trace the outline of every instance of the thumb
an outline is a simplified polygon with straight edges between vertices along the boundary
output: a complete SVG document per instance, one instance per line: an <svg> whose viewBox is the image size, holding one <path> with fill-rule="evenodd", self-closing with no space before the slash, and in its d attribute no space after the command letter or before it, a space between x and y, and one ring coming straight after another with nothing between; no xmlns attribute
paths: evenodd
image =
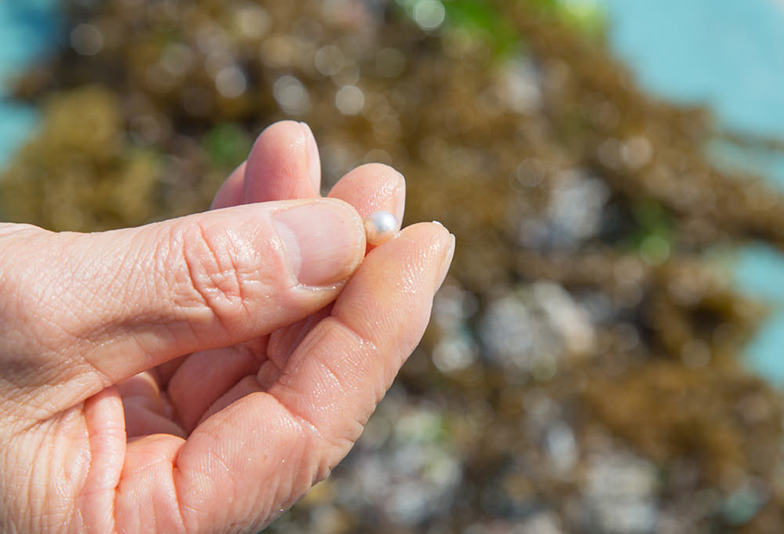
<svg viewBox="0 0 784 534"><path fill-rule="evenodd" d="M335 299L347 279L364 258L365 242L362 220L348 204L330 198L253 204L218 210L137 228L93 234L55 234L36 229L0 232L0 325L0 339L13 333L13 350L1 354L0 359L17 359L4 367L20 376L6 376L4 382L27 387L62 385L79 378L79 398L66 400L73 403L138 372L190 352L232 345L262 335L307 316ZM42 372L30 372L30 364Z"/></svg>

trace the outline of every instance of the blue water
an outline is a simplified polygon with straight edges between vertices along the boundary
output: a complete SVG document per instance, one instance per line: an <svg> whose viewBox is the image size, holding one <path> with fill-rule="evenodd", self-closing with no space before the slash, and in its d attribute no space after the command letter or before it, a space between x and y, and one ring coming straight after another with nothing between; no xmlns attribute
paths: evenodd
<svg viewBox="0 0 784 534"><path fill-rule="evenodd" d="M569 0L578 3L594 3L606 9L611 23L610 37L613 48L632 70L642 84L654 93L678 102L709 105L722 123L738 131L784 137L784 0ZM55 0L0 0L0 166L24 141L37 124L36 110L10 103L5 99L3 85L26 64L51 50L60 39ZM735 272L737 283L748 293L766 299L774 309L773 315L748 348L748 362L759 374L784 387L784 357L779 357L784 341L784 256L763 245L749 247L740 254ZM778 155L745 153L718 146L712 148L718 159L759 172L784 189L784 158Z"/></svg>
<svg viewBox="0 0 784 534"><path fill-rule="evenodd" d="M781 90L784 79L784 1L769 0L602 0L607 6L612 23L611 40L618 53L636 72L640 81L652 91L679 101L709 104L724 122L742 130L784 136L784 95Z"/></svg>
<svg viewBox="0 0 784 534"><path fill-rule="evenodd" d="M31 61L51 51L59 39L60 34L55 9L55 0L0 0L0 165L8 159L26 139L34 129L37 122L37 112L32 108L9 102L7 98L7 85L20 70Z"/></svg>
<svg viewBox="0 0 784 534"><path fill-rule="evenodd" d="M677 102L709 105L722 125L737 131L784 138L784 0L594 0L606 8L610 22L610 40L615 51L633 71L642 85L655 94ZM784 256L768 247L758 244L741 251L735 271L736 282L744 291L768 302L774 310L771 317L747 349L747 360L755 372L784 387ZM719 161L757 171L784 190L784 157L777 154L750 152L715 145L711 151Z"/></svg>

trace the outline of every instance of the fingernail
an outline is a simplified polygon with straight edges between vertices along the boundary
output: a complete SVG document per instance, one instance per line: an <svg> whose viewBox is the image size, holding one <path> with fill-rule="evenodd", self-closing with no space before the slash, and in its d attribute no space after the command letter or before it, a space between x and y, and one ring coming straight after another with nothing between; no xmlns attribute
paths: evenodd
<svg viewBox="0 0 784 534"><path fill-rule="evenodd" d="M321 168L319 152L315 137L311 129L308 124L301 122L301 125L305 132L309 175L315 191L318 194L320 194L321 175Z"/></svg>
<svg viewBox="0 0 784 534"><path fill-rule="evenodd" d="M364 229L358 215L348 206L332 201L322 200L278 211L273 217L275 227L281 239L291 272L301 285L310 286L324 286L334 284L348 277L360 262L364 251Z"/></svg>
<svg viewBox="0 0 784 534"><path fill-rule="evenodd" d="M452 234L450 234L450 244L448 249L444 257L443 262L440 268L436 290L442 286L447 275L453 259L455 250L456 242L455 236Z"/></svg>

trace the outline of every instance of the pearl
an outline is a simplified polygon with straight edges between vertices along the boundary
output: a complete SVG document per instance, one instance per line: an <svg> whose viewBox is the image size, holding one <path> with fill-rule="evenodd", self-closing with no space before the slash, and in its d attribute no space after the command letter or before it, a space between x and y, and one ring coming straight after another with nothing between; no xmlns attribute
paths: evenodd
<svg viewBox="0 0 784 534"><path fill-rule="evenodd" d="M366 241L371 245L376 246L380 245L396 234L397 230L397 221L392 213L385 211L379 211L370 215L364 219L364 226L366 234Z"/></svg>

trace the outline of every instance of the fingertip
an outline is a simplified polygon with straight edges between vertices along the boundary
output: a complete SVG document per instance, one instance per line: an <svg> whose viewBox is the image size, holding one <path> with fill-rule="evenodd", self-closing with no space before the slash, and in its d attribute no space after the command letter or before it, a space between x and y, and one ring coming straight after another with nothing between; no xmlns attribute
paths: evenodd
<svg viewBox="0 0 784 534"><path fill-rule="evenodd" d="M435 249L446 250L450 247L453 240L453 236L445 226L436 220L432 222L422 222L413 224L403 229L398 235L405 236L408 240L420 242L429 242Z"/></svg>
<svg viewBox="0 0 784 534"><path fill-rule="evenodd" d="M456 240L454 235L437 220L430 223L416 223L404 229L392 239L401 239L407 243L398 246L402 250L411 250L413 254L419 257L422 263L430 268L433 274L434 292L438 290L443 283L449 270L454 256Z"/></svg>
<svg viewBox="0 0 784 534"><path fill-rule="evenodd" d="M281 121L268 126L258 137L249 155L244 192L244 202L250 203L303 198L311 198L320 196L320 162L317 166L318 150L311 147L316 143L309 128L296 121Z"/></svg>
<svg viewBox="0 0 784 534"><path fill-rule="evenodd" d="M405 210L406 188L406 183L403 175L393 168L379 163L371 163L360 166L348 173L334 186L329 194L329 198L339 198L351 204L363 218L380 211L387 211L393 214L398 222L398 230L402 225Z"/></svg>

